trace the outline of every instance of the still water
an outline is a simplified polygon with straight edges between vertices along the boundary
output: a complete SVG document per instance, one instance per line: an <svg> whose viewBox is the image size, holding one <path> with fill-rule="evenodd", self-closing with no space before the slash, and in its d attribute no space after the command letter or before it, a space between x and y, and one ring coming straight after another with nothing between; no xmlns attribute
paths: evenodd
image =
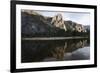
<svg viewBox="0 0 100 73"><path fill-rule="evenodd" d="M73 40L69 39L71 40L54 40L56 41L52 40L36 41L31 40L33 41L24 40L22 41L21 52L21 62L25 63L30 62L40 62L55 61L63 61L67 60L65 61L74 60L86 60L90 59L90 44L89 40L85 39L81 39Z"/></svg>

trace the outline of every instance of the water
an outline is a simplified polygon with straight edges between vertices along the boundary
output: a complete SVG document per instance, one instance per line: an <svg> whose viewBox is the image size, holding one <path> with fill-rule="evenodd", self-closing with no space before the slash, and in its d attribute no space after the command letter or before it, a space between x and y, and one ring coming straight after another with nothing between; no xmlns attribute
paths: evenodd
<svg viewBox="0 0 100 73"><path fill-rule="evenodd" d="M29 40L31 41L26 40L28 41L24 40L22 41L21 54L21 62L25 63L30 62L41 62L56 61L62 61L77 60L86 60L90 59L90 46L89 48L90 43L89 40L85 39L79 39L75 40L49 40L35 41Z"/></svg>

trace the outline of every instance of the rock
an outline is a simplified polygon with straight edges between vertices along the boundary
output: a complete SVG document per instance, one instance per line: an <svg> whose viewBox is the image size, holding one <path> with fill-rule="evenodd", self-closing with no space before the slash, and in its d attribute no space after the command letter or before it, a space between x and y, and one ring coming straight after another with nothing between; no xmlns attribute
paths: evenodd
<svg viewBox="0 0 100 73"><path fill-rule="evenodd" d="M64 29L66 32L67 30L65 26L63 18L61 14L58 14L52 18L51 24L55 26L56 27L61 28L59 29Z"/></svg>
<svg viewBox="0 0 100 73"><path fill-rule="evenodd" d="M81 24L75 23L77 22L69 21L65 21L65 25L67 29L71 31L82 32L86 32L86 31L85 27Z"/></svg>
<svg viewBox="0 0 100 73"><path fill-rule="evenodd" d="M52 27L51 29L51 24L49 24L45 18L46 17L44 17L41 15L35 13L35 15L33 15L34 13L35 12L31 13L27 12L23 12L22 11L21 16L22 22L21 20L22 26L21 24L22 28L22 34L29 35L30 35L34 34L32 35L37 34L43 34L41 33L45 34L43 33L48 33L54 30L53 29Z"/></svg>
<svg viewBox="0 0 100 73"><path fill-rule="evenodd" d="M52 36L67 36L67 34L70 34L71 37L72 33L73 32L85 32L90 30L91 29L87 29L85 25L84 27L82 24L75 23L77 22L69 21L65 21L63 20L63 16L60 14L58 14L53 17L46 17L32 10L22 10L21 13L21 29L22 37L27 37L25 36L29 37L27 36L32 37L33 37L37 36L35 37L46 36L44 37L49 36L49 37Z"/></svg>

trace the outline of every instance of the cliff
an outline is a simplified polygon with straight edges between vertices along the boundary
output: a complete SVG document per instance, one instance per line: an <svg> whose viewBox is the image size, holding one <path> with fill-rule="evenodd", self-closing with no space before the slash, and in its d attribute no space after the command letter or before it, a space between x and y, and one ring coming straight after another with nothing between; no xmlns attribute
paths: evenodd
<svg viewBox="0 0 100 73"><path fill-rule="evenodd" d="M71 34L75 32L80 33L86 33L87 31L87 26L84 27L82 24L79 24L75 22L71 21L64 21L63 16L60 14L58 14L53 17L46 17L34 11L30 10L22 10L21 13L21 29L22 37L35 37L46 36L50 37L54 36L52 37L59 36L68 36L70 33L70 37L71 35L74 36ZM89 26L88 27L89 29Z"/></svg>

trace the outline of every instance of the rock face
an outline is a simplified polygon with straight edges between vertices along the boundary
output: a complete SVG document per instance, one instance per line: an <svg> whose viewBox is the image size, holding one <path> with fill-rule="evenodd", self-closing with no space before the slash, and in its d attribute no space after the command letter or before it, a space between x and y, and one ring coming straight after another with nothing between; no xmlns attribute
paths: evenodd
<svg viewBox="0 0 100 73"><path fill-rule="evenodd" d="M86 32L86 31L85 27L81 24L76 23L72 21L65 21L66 28L70 30L71 31L82 32Z"/></svg>
<svg viewBox="0 0 100 73"><path fill-rule="evenodd" d="M79 32L86 32L86 31L83 25L79 24L78 23L75 27L76 31Z"/></svg>
<svg viewBox="0 0 100 73"><path fill-rule="evenodd" d="M66 29L63 18L61 14L58 14L52 18L51 24L55 26L56 27L60 28L61 29L65 29L63 30L67 31L67 27Z"/></svg>
<svg viewBox="0 0 100 73"><path fill-rule="evenodd" d="M62 15L60 14L58 14L53 17L46 17L32 10L22 10L21 13L21 30L22 36L33 36L31 37L36 36L41 36L39 35L48 36L52 36L50 35L55 36L60 36L58 35L62 36L66 35L68 31L72 32L76 31L74 32L87 32L86 29L86 25L85 27L81 25L83 24L79 24L75 22L71 21L64 21Z"/></svg>
<svg viewBox="0 0 100 73"><path fill-rule="evenodd" d="M38 14L31 11L30 12L28 11L27 13L27 9L25 12L25 10L21 12L21 20L22 18L21 22L22 26L21 24L22 29L21 27L22 33L23 34L27 35L31 35L34 34L32 35L37 34L42 34L52 32L54 31L54 29L51 25L46 19L46 18L41 15Z"/></svg>

